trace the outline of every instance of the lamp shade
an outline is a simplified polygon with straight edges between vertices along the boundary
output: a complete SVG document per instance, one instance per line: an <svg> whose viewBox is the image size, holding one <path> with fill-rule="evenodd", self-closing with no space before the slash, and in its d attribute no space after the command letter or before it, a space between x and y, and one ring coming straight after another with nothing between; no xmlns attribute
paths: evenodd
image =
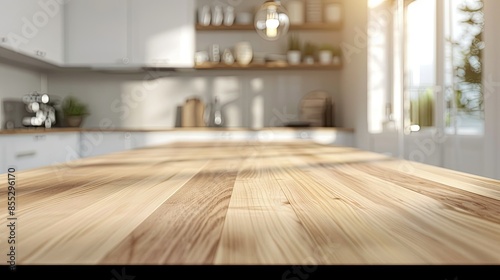
<svg viewBox="0 0 500 280"><path fill-rule="evenodd" d="M264 3L258 10L255 15L254 21L254 25L257 32L260 36L266 40L273 41L278 39L284 36L288 31L290 24L288 14L285 8L281 5L280 1L275 1L269 0Z"/></svg>

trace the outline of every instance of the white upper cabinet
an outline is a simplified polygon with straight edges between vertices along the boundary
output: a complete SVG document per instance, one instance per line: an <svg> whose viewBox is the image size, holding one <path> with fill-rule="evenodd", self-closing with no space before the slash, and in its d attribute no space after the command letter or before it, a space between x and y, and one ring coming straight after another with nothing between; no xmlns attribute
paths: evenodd
<svg viewBox="0 0 500 280"><path fill-rule="evenodd" d="M129 62L128 47L128 1L120 0L71 0L66 3L65 16L65 41L66 65L71 66L125 65Z"/></svg>
<svg viewBox="0 0 500 280"><path fill-rule="evenodd" d="M63 35L63 0L0 0L0 46L49 62L53 64L60 65L64 62Z"/></svg>
<svg viewBox="0 0 500 280"><path fill-rule="evenodd" d="M20 6L22 1L4 0L0 0L0 46L11 49L16 49L18 45L15 40L18 39L20 44L23 40L21 31L20 26L22 26L22 16Z"/></svg>
<svg viewBox="0 0 500 280"><path fill-rule="evenodd" d="M130 22L131 26L131 40L130 42L132 63L151 67L194 67L195 39L195 5L194 0L130 0L131 16Z"/></svg>
<svg viewBox="0 0 500 280"><path fill-rule="evenodd" d="M194 0L84 0L71 0L66 3L66 61L68 66L96 66L165 67L194 67L195 33Z"/></svg>

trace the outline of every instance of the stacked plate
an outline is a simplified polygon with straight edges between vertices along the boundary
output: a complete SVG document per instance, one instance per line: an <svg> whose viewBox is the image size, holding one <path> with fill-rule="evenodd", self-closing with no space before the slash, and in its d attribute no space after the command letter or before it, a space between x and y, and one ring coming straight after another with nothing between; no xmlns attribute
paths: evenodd
<svg viewBox="0 0 500 280"><path fill-rule="evenodd" d="M316 90L306 94L301 100L299 109L300 115L300 121L309 123L313 127L333 127L333 103L332 99L329 94L325 91L320 90Z"/></svg>
<svg viewBox="0 0 500 280"><path fill-rule="evenodd" d="M322 0L305 0L306 14L306 21L310 23L319 23L323 21L322 15L323 13L322 8L323 8L322 4Z"/></svg>

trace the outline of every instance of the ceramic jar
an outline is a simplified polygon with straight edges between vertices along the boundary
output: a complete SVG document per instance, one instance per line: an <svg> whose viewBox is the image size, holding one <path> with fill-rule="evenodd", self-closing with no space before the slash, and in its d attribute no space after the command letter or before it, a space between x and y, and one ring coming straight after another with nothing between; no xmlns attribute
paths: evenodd
<svg viewBox="0 0 500 280"><path fill-rule="evenodd" d="M325 15L325 21L328 23L339 24L342 20L342 7L340 3L332 2L334 1L330 1L325 3L325 12L324 17Z"/></svg>
<svg viewBox="0 0 500 280"><path fill-rule="evenodd" d="M287 52L287 60L289 64L293 65L297 65L301 63L301 51L299 50L290 50L288 51Z"/></svg>
<svg viewBox="0 0 500 280"><path fill-rule="evenodd" d="M305 15L304 4L303 0L292 0L288 2L286 7L289 15L289 19L291 24L303 24L305 20Z"/></svg>
<svg viewBox="0 0 500 280"><path fill-rule="evenodd" d="M247 41L242 41L237 43L236 42L234 49L236 62L241 65L249 65L253 58L253 52L252 45Z"/></svg>
<svg viewBox="0 0 500 280"><path fill-rule="evenodd" d="M211 21L212 25L216 26L220 26L223 22L224 16L222 7L219 5L215 5L213 8Z"/></svg>
<svg viewBox="0 0 500 280"><path fill-rule="evenodd" d="M229 26L233 25L233 24L235 20L235 14L234 7L230 6L227 6L225 11L224 14L224 19L223 21L224 25Z"/></svg>
<svg viewBox="0 0 500 280"><path fill-rule="evenodd" d="M206 26L210 25L211 21L211 11L210 6L206 5L205 5L199 9L198 21L200 25Z"/></svg>
<svg viewBox="0 0 500 280"><path fill-rule="evenodd" d="M331 51L327 50L321 50L320 52L319 50L318 56L320 64L331 64L332 62L333 56Z"/></svg>

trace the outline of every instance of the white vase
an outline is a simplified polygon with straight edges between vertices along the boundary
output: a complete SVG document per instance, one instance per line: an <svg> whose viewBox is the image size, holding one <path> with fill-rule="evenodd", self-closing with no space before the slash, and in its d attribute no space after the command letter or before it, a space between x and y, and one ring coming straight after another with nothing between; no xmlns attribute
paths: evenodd
<svg viewBox="0 0 500 280"><path fill-rule="evenodd" d="M294 65L300 64L301 60L301 52L298 50L290 50L288 51L287 52L287 60L289 64Z"/></svg>
<svg viewBox="0 0 500 280"><path fill-rule="evenodd" d="M331 64L332 62L332 51L322 50L318 52L318 57L320 64Z"/></svg>
<svg viewBox="0 0 500 280"><path fill-rule="evenodd" d="M211 11L210 6L206 5L205 5L199 9L198 21L200 25L206 26L210 25L211 21Z"/></svg>
<svg viewBox="0 0 500 280"><path fill-rule="evenodd" d="M234 55L232 53L230 49L226 48L223 52L222 56L222 60L224 63L229 65L234 63L235 59L234 60Z"/></svg>
<svg viewBox="0 0 500 280"><path fill-rule="evenodd" d="M244 41L236 43L234 49L236 62L241 65L249 65L253 58L253 52L252 45L247 41Z"/></svg>
<svg viewBox="0 0 500 280"><path fill-rule="evenodd" d="M233 25L234 21L235 21L235 17L234 8L233 6L227 6L225 11L224 14L224 22L223 20L224 25L229 26Z"/></svg>
<svg viewBox="0 0 500 280"><path fill-rule="evenodd" d="M222 7L218 5L215 5L213 8L211 21L212 25L219 26L222 24L224 16L223 13Z"/></svg>

